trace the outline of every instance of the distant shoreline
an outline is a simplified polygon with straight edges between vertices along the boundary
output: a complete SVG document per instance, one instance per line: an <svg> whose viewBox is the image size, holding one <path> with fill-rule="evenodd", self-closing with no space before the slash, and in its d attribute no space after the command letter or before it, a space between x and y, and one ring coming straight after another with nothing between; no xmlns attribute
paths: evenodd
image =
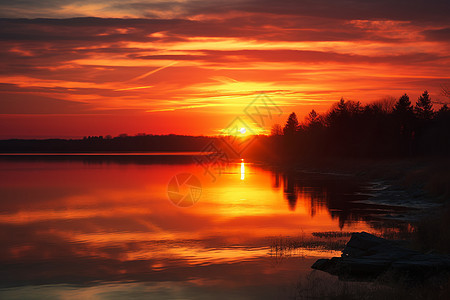
<svg viewBox="0 0 450 300"><path fill-rule="evenodd" d="M212 153L210 152L197 152L174 151L162 152L135 152L129 151L131 152L42 152L44 153L36 152L20 152L4 153L0 153L0 156L172 156L170 155L179 156L190 156L207 155Z"/></svg>

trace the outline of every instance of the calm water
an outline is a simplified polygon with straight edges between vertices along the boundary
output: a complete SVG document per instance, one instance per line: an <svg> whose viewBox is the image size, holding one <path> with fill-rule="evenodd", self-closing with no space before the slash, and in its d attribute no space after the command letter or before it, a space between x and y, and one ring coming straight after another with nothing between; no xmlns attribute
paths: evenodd
<svg viewBox="0 0 450 300"><path fill-rule="evenodd" d="M364 231L375 232L382 229L376 217L383 208L358 204L351 201L367 198L366 192L370 184L356 181L354 177L332 174L321 174L296 171L283 172L245 162L233 163L214 180L190 159L161 158L145 159L118 157L47 157L35 158L0 158L0 165L0 244L0 299L122 299L126 298L209 299L259 299L288 298L298 279L309 273L311 264L318 258L334 256L340 254L326 246L308 246L281 254L275 253L273 245L281 240L327 239L314 237L312 233L334 231ZM201 183L201 197L192 207L178 207L169 200L167 188L172 177L180 173L193 173ZM189 189L181 189L179 193L188 193Z"/></svg>

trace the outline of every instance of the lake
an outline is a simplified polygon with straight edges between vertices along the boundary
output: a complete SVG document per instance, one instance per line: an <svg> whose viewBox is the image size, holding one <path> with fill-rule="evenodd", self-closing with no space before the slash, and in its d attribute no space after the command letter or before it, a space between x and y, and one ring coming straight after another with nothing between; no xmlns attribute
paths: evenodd
<svg viewBox="0 0 450 300"><path fill-rule="evenodd" d="M388 230L398 230L397 225L388 224L378 217L394 208L360 203L380 187L380 182L365 182L344 174L324 174L302 170L287 170L241 161L232 162L222 168L204 168L189 155L160 155L76 155L0 156L0 235L0 299L122 299L126 298L189 299L289 299L299 279L311 273L310 265L317 259L341 255L332 242L345 243L349 232L362 231L377 233Z"/></svg>

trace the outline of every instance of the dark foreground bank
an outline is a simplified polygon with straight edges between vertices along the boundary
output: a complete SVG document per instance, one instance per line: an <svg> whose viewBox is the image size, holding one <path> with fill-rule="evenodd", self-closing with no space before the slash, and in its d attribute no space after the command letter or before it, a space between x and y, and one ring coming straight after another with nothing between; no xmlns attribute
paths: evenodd
<svg viewBox="0 0 450 300"><path fill-rule="evenodd" d="M450 273L450 256L446 255L430 253L423 253L403 247L397 242L384 239L365 232L353 233L351 238L342 252L341 257L334 257L330 259L319 259L312 266L313 269L324 271L337 276L343 280L375 280L379 278L389 278L390 283L400 283L411 285L434 282L441 284L448 281Z"/></svg>

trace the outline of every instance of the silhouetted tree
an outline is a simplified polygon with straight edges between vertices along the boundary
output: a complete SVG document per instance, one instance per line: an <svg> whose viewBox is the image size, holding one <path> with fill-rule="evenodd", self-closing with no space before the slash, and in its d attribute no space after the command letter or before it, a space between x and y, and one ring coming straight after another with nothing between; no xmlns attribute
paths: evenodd
<svg viewBox="0 0 450 300"><path fill-rule="evenodd" d="M402 95L396 102L393 98L387 98L371 104L363 105L355 101L347 101L343 99L333 105L328 113L319 116L314 109L305 117L305 125L299 129L297 119L294 113L291 114L284 128L285 135L281 138L271 137L272 146L279 158L288 161L304 158L343 157L369 157L373 158L386 157L403 157L408 154L412 156L443 155L450 153L450 110L445 104L438 112L434 113L429 94L425 91L419 99L414 109L407 94ZM317 128L311 124L318 124Z"/></svg>
<svg viewBox="0 0 450 300"><path fill-rule="evenodd" d="M359 113L361 109L361 105L359 101L352 101L350 100L346 101L342 98L341 98L337 105L337 111L341 114L343 114L354 115Z"/></svg>
<svg viewBox="0 0 450 300"><path fill-rule="evenodd" d="M274 136L278 136L283 135L283 130L280 124L274 124L271 129L271 135Z"/></svg>
<svg viewBox="0 0 450 300"><path fill-rule="evenodd" d="M445 104L438 110L438 114L444 114L449 112L449 109L447 104Z"/></svg>
<svg viewBox="0 0 450 300"><path fill-rule="evenodd" d="M450 109L449 109L447 104L444 104L435 114L435 119L440 122L444 121L449 122L450 120ZM450 128L442 128L445 130L450 129Z"/></svg>
<svg viewBox="0 0 450 300"><path fill-rule="evenodd" d="M322 125L322 121L320 115L313 109L308 115L306 118L307 126L309 126L311 128L316 128Z"/></svg>
<svg viewBox="0 0 450 300"><path fill-rule="evenodd" d="M407 151L411 154L412 152L412 144L411 144L415 134L413 128L414 114L412 106L408 95L404 94L405 95L401 96L394 106L393 113L399 129L398 131L400 134L398 143L399 142L401 146L400 153Z"/></svg>
<svg viewBox="0 0 450 300"><path fill-rule="evenodd" d="M284 127L283 131L285 135L294 135L299 129L299 123L296 115L295 112L292 112L289 116L289 117Z"/></svg>
<svg viewBox="0 0 450 300"><path fill-rule="evenodd" d="M424 91L423 93L418 99L414 108L414 110L418 118L424 120L430 120L433 116L434 112L432 106L433 108L433 104L431 103L431 99L427 91Z"/></svg>
<svg viewBox="0 0 450 300"><path fill-rule="evenodd" d="M393 109L393 113L397 115L404 116L408 116L412 114L413 112L413 108L410 101L409 96L406 94L405 94L399 98L399 99L395 104Z"/></svg>
<svg viewBox="0 0 450 300"><path fill-rule="evenodd" d="M331 110L326 116L327 124L332 127L336 126L340 127L342 126L346 127L348 124L350 119L355 116L361 113L361 106L359 101L345 101L342 97L339 102L334 105Z"/></svg>
<svg viewBox="0 0 450 300"><path fill-rule="evenodd" d="M383 113L386 114L392 113L394 106L396 102L396 98L395 97L387 96L375 102L371 104L371 106Z"/></svg>

